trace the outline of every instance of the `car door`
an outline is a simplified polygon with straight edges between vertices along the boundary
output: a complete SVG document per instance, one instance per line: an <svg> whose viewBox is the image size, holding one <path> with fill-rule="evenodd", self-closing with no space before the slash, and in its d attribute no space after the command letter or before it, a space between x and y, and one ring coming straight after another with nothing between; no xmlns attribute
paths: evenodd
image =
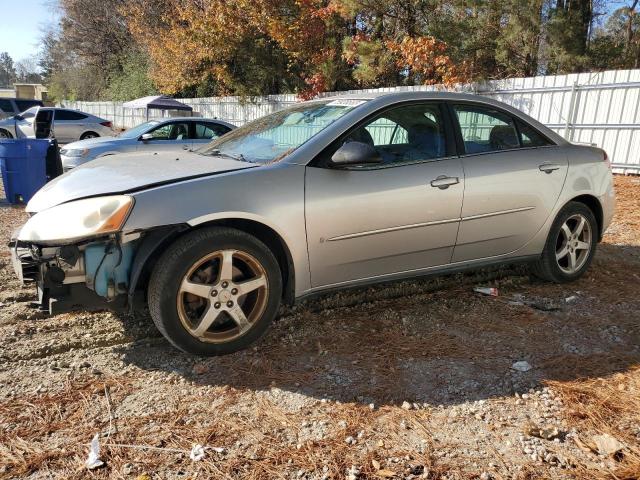
<svg viewBox="0 0 640 480"><path fill-rule="evenodd" d="M137 151L148 151L153 152L181 150L190 148L192 143L189 132L189 121L183 120L175 120L162 123L139 138L137 147ZM147 138L147 134L151 134L151 138Z"/></svg>
<svg viewBox="0 0 640 480"><path fill-rule="evenodd" d="M208 143L232 130L225 125L213 122L201 121L193 121L193 129L192 139L193 147L196 148L201 145Z"/></svg>
<svg viewBox="0 0 640 480"><path fill-rule="evenodd" d="M38 107L31 107L20 114L20 118L15 120L16 138L32 138L35 136L34 123L36 115L39 111L49 110L51 109L45 109Z"/></svg>
<svg viewBox="0 0 640 480"><path fill-rule="evenodd" d="M79 140L80 137L84 131L88 116L80 112L64 109L54 109L54 120L53 129L55 137L59 143L68 143Z"/></svg>
<svg viewBox="0 0 640 480"><path fill-rule="evenodd" d="M468 103L452 104L452 115L457 128L458 138L464 152L462 159L465 175L465 189L460 228L454 254L453 261L458 262L509 254L523 247L544 225L559 197L567 174L567 159L562 150L529 125L505 112L488 105Z"/></svg>
<svg viewBox="0 0 640 480"><path fill-rule="evenodd" d="M464 181L461 161L454 153L447 112L443 104L425 102L397 107L387 110L341 137L307 169L305 183L305 212L312 287L319 287L407 272L450 263L458 228L464 188ZM338 169L332 168L327 160L341 145L350 140L372 144L384 160L378 165Z"/></svg>

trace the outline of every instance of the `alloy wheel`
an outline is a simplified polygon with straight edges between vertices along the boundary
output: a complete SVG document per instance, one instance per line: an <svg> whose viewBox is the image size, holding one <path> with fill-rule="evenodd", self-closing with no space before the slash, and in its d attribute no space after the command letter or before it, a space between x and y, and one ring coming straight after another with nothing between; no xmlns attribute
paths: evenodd
<svg viewBox="0 0 640 480"><path fill-rule="evenodd" d="M589 222L584 215L578 213L571 216L564 222L560 230L556 243L556 261L560 269L565 273L570 275L579 271L584 265L589 257L592 246L593 238L592 230Z"/></svg>
<svg viewBox="0 0 640 480"><path fill-rule="evenodd" d="M266 308L268 296L268 283L265 269L251 254L238 250L225 249L213 252L196 261L184 276L180 284L177 297L178 315L183 326L191 335L204 342L215 343L225 343L244 335L262 315Z"/></svg>

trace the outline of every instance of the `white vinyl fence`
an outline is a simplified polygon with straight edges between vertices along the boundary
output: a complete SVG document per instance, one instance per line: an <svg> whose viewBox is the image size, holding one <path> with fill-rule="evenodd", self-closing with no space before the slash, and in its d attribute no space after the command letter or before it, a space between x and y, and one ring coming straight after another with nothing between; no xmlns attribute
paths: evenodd
<svg viewBox="0 0 640 480"><path fill-rule="evenodd" d="M452 90L473 93L493 98L513 106L530 115L571 141L598 145L607 151L617 173L640 173L640 70L618 70L603 72L507 79L458 86ZM238 97L217 97L181 99L184 103L192 106L196 115L204 117L215 117L240 125L300 101L294 93L249 99L242 99ZM65 106L91 113L112 121L116 127L129 128L146 120L146 111L124 109L121 102L64 102ZM325 93L322 97L359 92L378 92L444 90L437 86L414 86ZM149 111L150 119L163 113Z"/></svg>

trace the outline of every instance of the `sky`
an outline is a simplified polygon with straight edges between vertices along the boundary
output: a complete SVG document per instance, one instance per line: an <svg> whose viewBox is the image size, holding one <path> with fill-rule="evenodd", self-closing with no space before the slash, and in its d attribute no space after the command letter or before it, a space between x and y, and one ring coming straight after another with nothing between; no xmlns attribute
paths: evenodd
<svg viewBox="0 0 640 480"><path fill-rule="evenodd" d="M0 0L0 52L8 51L14 62L37 54L39 47L38 43L41 36L42 29L54 23L56 15L54 4L51 0Z"/></svg>

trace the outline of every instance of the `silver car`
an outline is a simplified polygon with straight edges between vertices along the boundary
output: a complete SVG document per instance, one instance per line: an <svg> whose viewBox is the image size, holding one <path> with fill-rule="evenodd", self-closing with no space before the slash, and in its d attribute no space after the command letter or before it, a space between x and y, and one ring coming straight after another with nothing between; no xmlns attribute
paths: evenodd
<svg viewBox="0 0 640 480"><path fill-rule="evenodd" d="M51 136L56 138L62 144L79 140L113 135L112 122L93 115L75 110L50 107L31 107L20 114L0 121L0 138L35 137L36 135L34 124L37 112L51 112Z"/></svg>
<svg viewBox="0 0 640 480"><path fill-rule="evenodd" d="M234 129L235 125L216 119L190 118L174 118L163 120L151 120L126 131L115 137L93 138L71 143L60 150L64 172L75 167L97 158L118 153L141 152L150 153L154 152L190 149L200 146Z"/></svg>
<svg viewBox="0 0 640 480"><path fill-rule="evenodd" d="M549 129L515 109L486 98L430 91L336 97L302 103L244 125L195 152L119 155L85 164L47 184L26 206L31 215L12 243L17 275L36 281L42 307L53 313L78 306L148 308L157 327L172 344L187 352L203 355L225 354L245 347L265 332L282 302L291 303L311 295L354 286L509 262L529 262L536 276L555 283L576 280L587 270L614 210L614 192L608 156L599 148L571 144Z"/></svg>

